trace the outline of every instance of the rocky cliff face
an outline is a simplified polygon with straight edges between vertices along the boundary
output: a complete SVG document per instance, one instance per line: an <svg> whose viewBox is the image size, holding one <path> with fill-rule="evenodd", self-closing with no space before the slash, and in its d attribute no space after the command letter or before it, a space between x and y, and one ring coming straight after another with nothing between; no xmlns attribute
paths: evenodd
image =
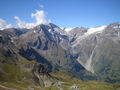
<svg viewBox="0 0 120 90"><path fill-rule="evenodd" d="M119 62L120 60L120 46L119 48L120 42L120 25L116 23L108 25L109 26L104 26L92 28L87 28L81 27L73 28L71 31L67 32L63 30L57 26L51 23L47 25L45 25L41 24L31 29L14 29L14 28L1 31L0 32L0 57L1 55L0 61L1 63L5 62L6 63L13 63L16 65L20 62L20 66L25 68L30 67L35 72L33 72L38 81L39 81L41 76L38 75L43 72L46 73L46 76L49 76L48 72L60 71L64 71L69 73L76 77L80 78L84 80L89 79L96 79L95 75L96 77L97 75L97 79L110 82L119 82L120 80L120 68ZM28 62L27 62L27 66L22 64L26 62L23 58L29 61L33 62L32 64ZM42 64L34 64L33 60Z"/></svg>
<svg viewBox="0 0 120 90"><path fill-rule="evenodd" d="M109 25L103 29L101 29L101 31L90 34L86 34L85 32L82 36L80 34L71 44L71 50L73 57L74 58L89 71L101 77L100 78L100 79L111 82L119 81L120 80L119 76L120 74L119 70L120 66L118 63L120 60L120 46L119 48L120 42L119 43L120 38L120 34L119 36L120 30L120 25L116 23Z"/></svg>
<svg viewBox="0 0 120 90"><path fill-rule="evenodd" d="M35 83L39 86L44 87L50 87L55 80L56 79L52 77L49 73L50 73L49 68L50 67L46 64L45 64L38 63L34 64L34 66L32 70L32 72L34 76Z"/></svg>

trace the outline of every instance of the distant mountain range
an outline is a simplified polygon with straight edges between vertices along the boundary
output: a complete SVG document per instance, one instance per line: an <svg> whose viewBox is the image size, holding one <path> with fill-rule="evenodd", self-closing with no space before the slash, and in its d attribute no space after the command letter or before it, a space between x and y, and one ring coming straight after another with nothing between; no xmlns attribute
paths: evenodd
<svg viewBox="0 0 120 90"><path fill-rule="evenodd" d="M109 25L91 28L80 27L72 28L68 30L66 29L62 29L59 27L51 23L50 23L46 25L42 24L30 29L10 28L11 29L0 30L0 74L1 74L0 78L2 79L4 75L4 70L2 65L6 64L12 64L20 66L21 68L25 68L34 70L34 71L39 69L33 69L34 67L39 68L41 72L45 72L45 73L61 71L67 72L73 76L79 78L83 80L99 80L113 83L116 82L120 82L120 24L118 23L113 23ZM40 68L38 64L26 64L24 63L29 61L34 63L35 60L35 62L40 63ZM22 61L23 59L28 60L28 61Z"/></svg>

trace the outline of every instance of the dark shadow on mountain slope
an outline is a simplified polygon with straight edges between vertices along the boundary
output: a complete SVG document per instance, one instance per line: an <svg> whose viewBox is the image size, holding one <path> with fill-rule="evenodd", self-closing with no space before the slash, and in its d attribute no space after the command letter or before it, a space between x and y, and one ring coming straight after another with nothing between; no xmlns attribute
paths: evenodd
<svg viewBox="0 0 120 90"><path fill-rule="evenodd" d="M35 49L29 48L28 47L25 51L22 47L19 51L19 54L24 57L31 61L31 60L35 60L40 63L45 64L47 64L48 70L48 72L51 72L52 70L52 66L50 62L48 61L34 50Z"/></svg>

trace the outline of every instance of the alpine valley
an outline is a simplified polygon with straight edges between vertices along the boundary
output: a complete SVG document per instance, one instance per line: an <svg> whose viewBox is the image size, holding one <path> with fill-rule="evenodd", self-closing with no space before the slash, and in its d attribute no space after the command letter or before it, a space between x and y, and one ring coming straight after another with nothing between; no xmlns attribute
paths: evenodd
<svg viewBox="0 0 120 90"><path fill-rule="evenodd" d="M60 28L54 24L50 23L48 24L41 24L30 29L24 28L11 28L0 30L0 90L120 90L120 23L113 23L105 26L93 27L94 28L77 27L69 29L65 28Z"/></svg>

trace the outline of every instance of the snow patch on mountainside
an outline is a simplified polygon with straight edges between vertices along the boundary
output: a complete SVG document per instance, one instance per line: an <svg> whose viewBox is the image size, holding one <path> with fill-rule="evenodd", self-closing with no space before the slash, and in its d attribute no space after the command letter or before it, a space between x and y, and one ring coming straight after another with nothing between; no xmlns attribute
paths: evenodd
<svg viewBox="0 0 120 90"><path fill-rule="evenodd" d="M36 33L35 29L33 32Z"/></svg>
<svg viewBox="0 0 120 90"><path fill-rule="evenodd" d="M68 32L72 30L74 28L65 28L65 31Z"/></svg>
<svg viewBox="0 0 120 90"><path fill-rule="evenodd" d="M99 26L101 27L92 28L88 29L88 30L85 34L85 35L89 35L97 32L101 32L107 27L105 26Z"/></svg>

